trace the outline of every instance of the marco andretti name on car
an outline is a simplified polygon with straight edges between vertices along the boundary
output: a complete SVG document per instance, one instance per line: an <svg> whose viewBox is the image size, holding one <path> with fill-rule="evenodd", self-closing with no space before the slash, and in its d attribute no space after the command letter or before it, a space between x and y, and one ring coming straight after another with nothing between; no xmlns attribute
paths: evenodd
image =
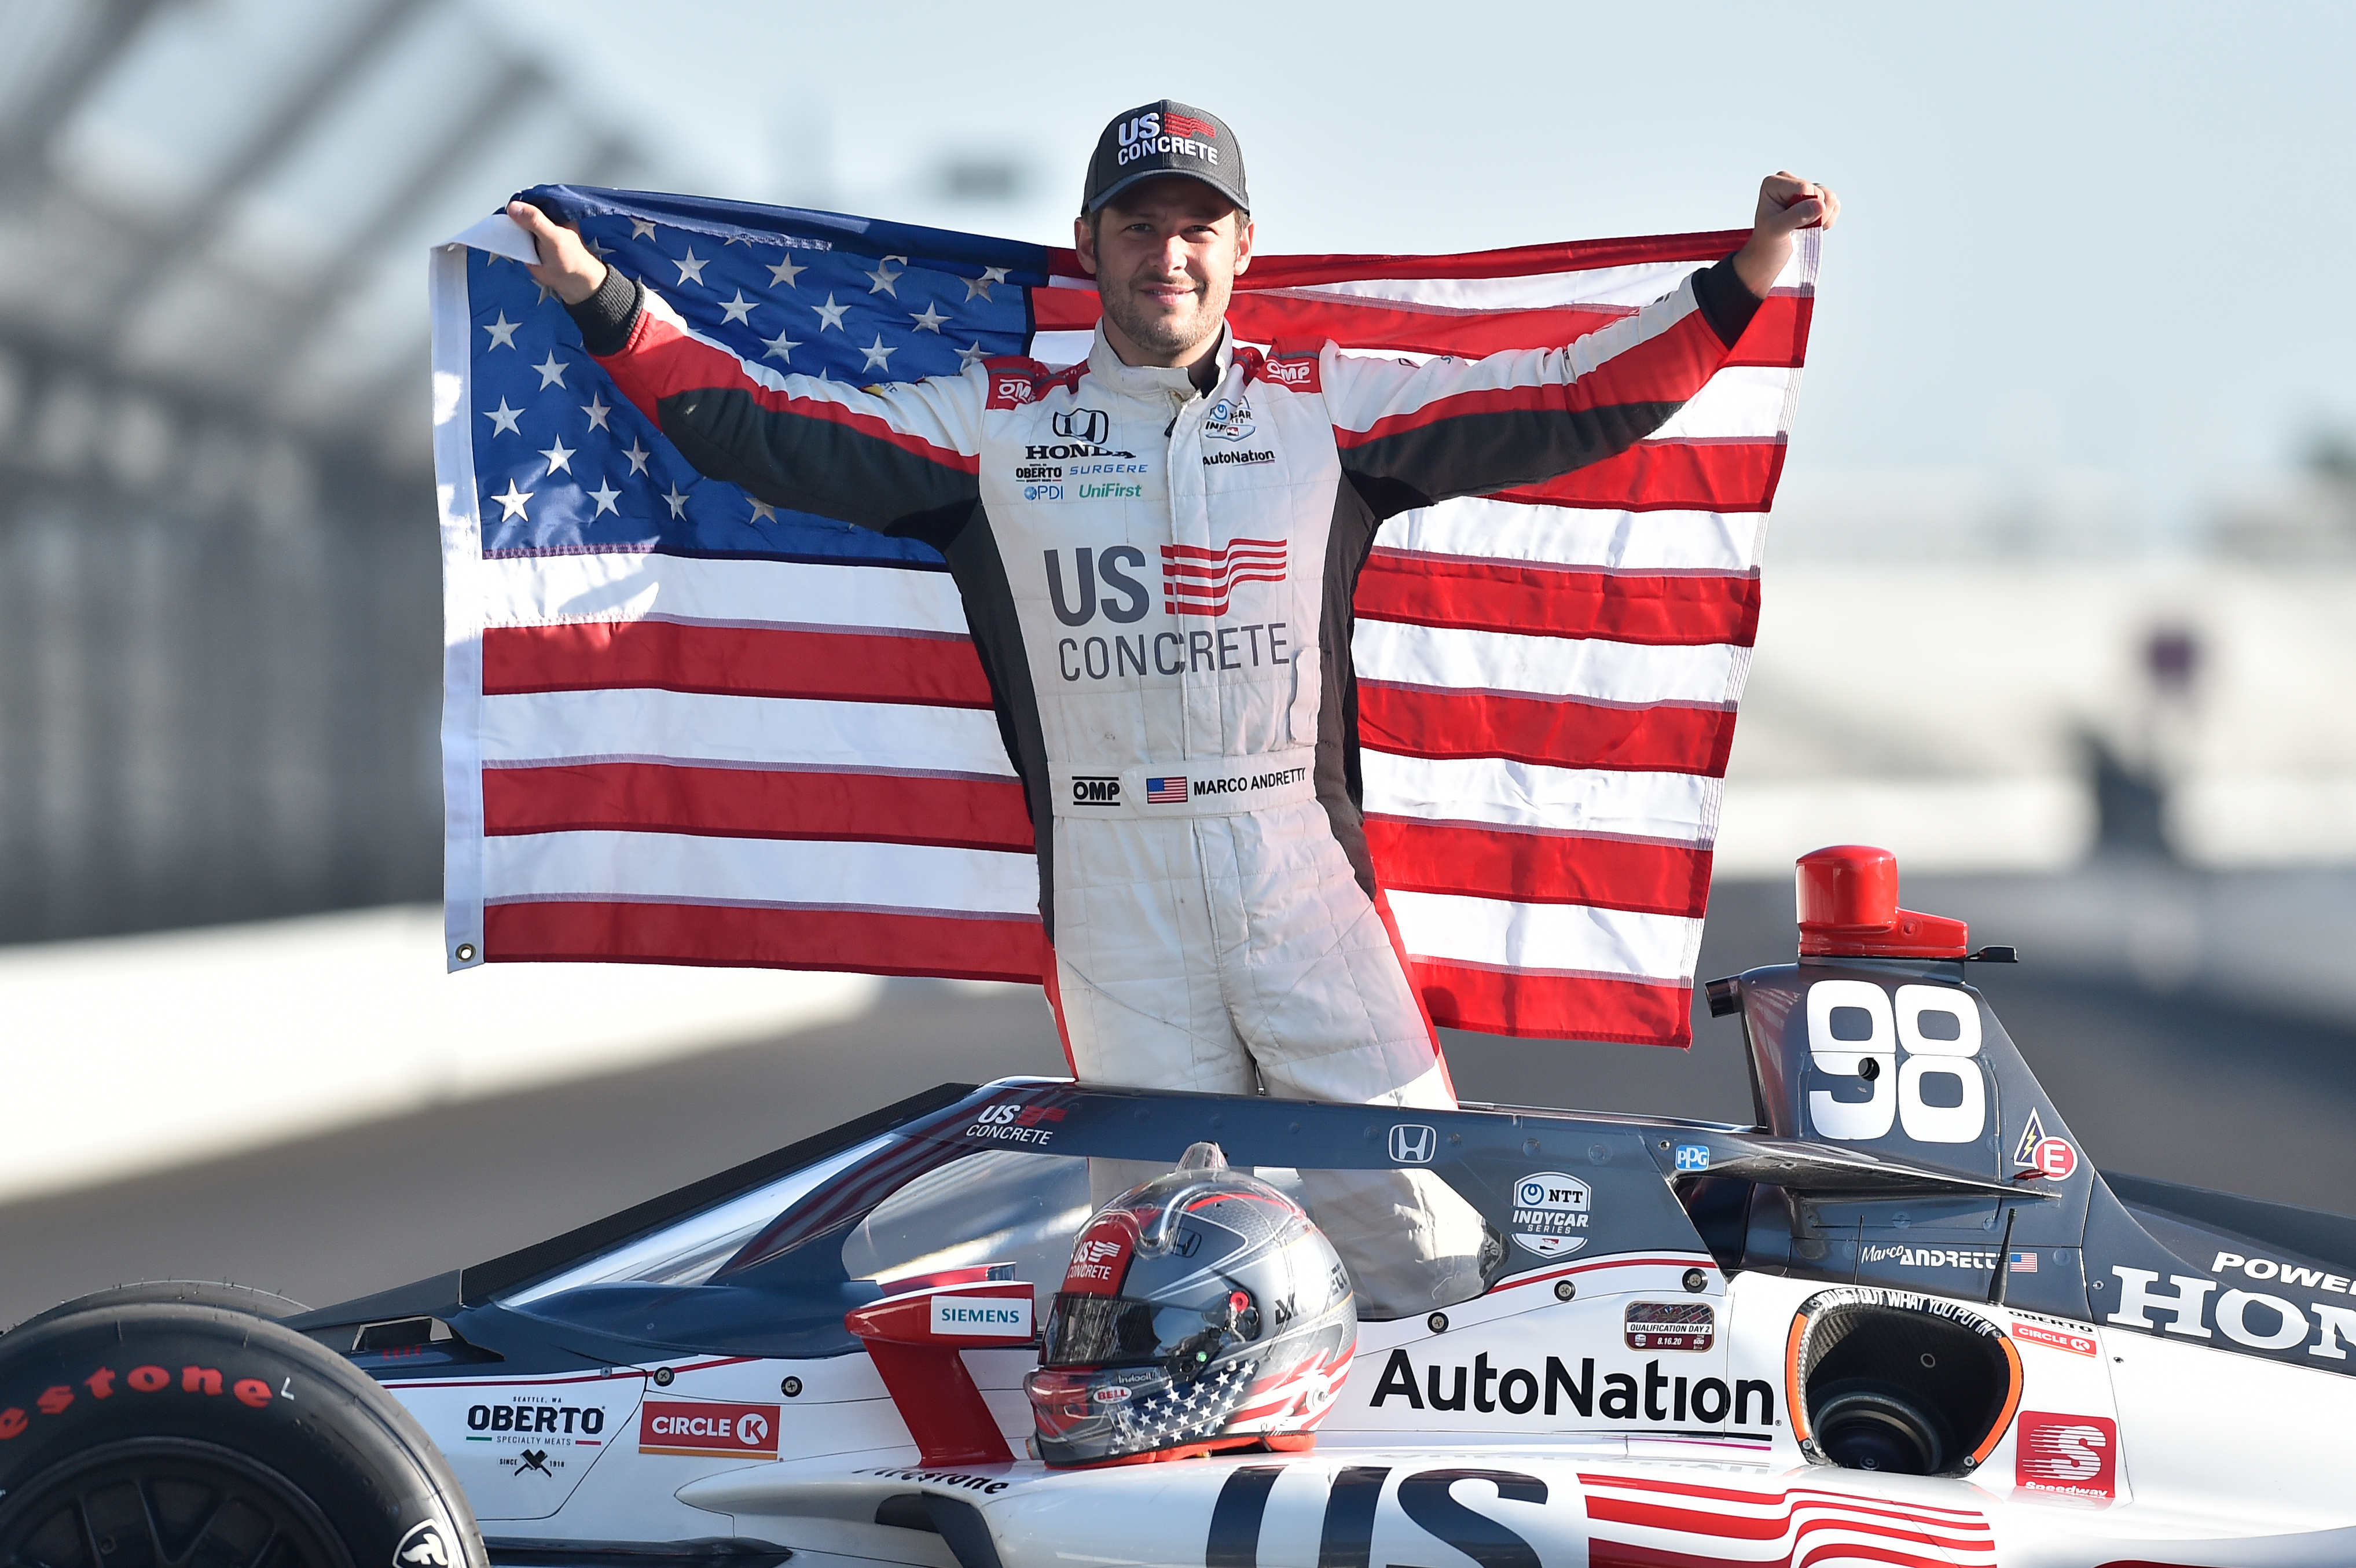
<svg viewBox="0 0 2356 1568"><path fill-rule="evenodd" d="M1393 1349L1368 1402L1375 1409L1401 1397L1412 1410L1440 1412L1497 1411L1520 1416L1537 1410L1550 1417L1571 1412L1583 1418L1674 1424L1687 1422L1770 1427L1776 1422L1773 1385L1760 1379L1725 1380L1663 1374L1659 1360L1646 1360L1642 1375L1622 1371L1606 1373L1599 1389L1594 1358L1581 1357L1576 1378L1561 1357L1547 1356L1542 1371L1521 1367L1493 1367L1486 1352L1476 1355L1470 1366L1430 1364L1419 1371L1405 1348Z"/></svg>

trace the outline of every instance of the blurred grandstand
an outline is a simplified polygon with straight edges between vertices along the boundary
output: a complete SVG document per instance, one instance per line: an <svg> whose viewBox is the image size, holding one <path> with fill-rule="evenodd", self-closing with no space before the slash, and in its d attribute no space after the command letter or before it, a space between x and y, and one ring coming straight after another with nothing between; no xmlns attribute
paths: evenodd
<svg viewBox="0 0 2356 1568"><path fill-rule="evenodd" d="M298 6L123 0L14 0L0 10L0 942L130 931L438 897L438 585L427 433L423 254L507 190L540 178L644 184L660 176L627 138L603 128L454 0L326 0Z"/></svg>

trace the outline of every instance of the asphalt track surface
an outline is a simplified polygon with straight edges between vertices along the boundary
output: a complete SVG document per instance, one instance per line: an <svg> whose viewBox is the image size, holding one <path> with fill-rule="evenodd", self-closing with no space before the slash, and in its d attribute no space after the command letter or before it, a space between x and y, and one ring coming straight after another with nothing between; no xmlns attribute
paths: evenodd
<svg viewBox="0 0 2356 1568"><path fill-rule="evenodd" d="M493 1257L819 1131L937 1082L1063 1072L1050 1017L1035 992L980 995L940 983L895 981L872 1013L846 1023L616 1075L441 1108L189 1168L0 1208L0 1325L86 1291L129 1279L170 1277L240 1280L320 1306ZM2356 1169L2344 1152L2356 1119L2356 1032L2268 1019L2212 1003L2040 971L1977 965L1973 974L2091 1157L2101 1166L2342 1212L2356 1212ZM1663 1113L1745 1123L1752 1116L1737 1025L1702 1014L1692 1051L1449 1035L1446 1044L1459 1095L1471 1101ZM1701 960L1704 977L1787 958L1793 947L1789 889L1734 886L1715 897Z"/></svg>

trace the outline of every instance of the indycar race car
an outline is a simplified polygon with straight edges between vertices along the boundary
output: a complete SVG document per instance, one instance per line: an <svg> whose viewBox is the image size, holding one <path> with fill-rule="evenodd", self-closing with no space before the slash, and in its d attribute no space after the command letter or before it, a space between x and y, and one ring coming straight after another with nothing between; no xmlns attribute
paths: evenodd
<svg viewBox="0 0 2356 1568"><path fill-rule="evenodd" d="M1494 1105L1419 1111L1012 1080L939 1089L517 1254L320 1311L222 1285L134 1285L64 1306L0 1336L0 1566L652 1564L946 1568L1687 1567L1707 1563L2322 1565L2356 1563L2356 1499L2344 1490L2356 1415L2356 1221L2095 1170L1976 989L1963 923L1901 910L1890 856L1844 848L1802 860L1799 961L1708 984L1709 1010L1740 1020L1752 1063L1755 1125ZM1350 1197L1411 1191L1464 1255L1376 1256Z"/></svg>

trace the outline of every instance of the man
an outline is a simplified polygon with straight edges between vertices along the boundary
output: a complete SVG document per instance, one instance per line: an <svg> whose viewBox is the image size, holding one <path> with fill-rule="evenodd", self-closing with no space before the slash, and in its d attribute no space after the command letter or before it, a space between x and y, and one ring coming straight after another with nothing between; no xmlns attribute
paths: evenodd
<svg viewBox="0 0 2356 1568"><path fill-rule="evenodd" d="M509 209L541 247L533 274L573 311L589 352L695 465L770 503L926 541L943 552L958 585L1037 834L1043 916L1056 958L1046 982L1076 1075L1093 1082L1416 1106L1453 1105L1445 1067L1373 875L1360 817L1351 642L1353 585L1384 517L1444 498L1536 483L1616 453L1654 430L1710 378L1789 257L1795 230L1835 219L1831 192L1785 174L1765 180L1749 243L1648 309L1559 349L1414 363L1340 357L1331 344L1239 349L1224 328L1232 282L1249 266L1255 239L1241 155L1230 128L1207 112L1166 101L1120 115L1104 131L1088 170L1074 243L1098 286L1103 315L1087 361L1063 370L1020 359L989 360L960 376L864 389L755 368L691 334L659 298L589 254L577 235L522 202Z"/></svg>

